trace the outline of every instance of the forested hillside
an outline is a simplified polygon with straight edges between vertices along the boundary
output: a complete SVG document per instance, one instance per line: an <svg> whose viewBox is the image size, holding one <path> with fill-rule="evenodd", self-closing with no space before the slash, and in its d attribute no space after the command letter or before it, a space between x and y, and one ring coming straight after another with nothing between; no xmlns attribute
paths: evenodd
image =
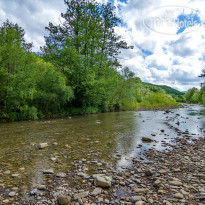
<svg viewBox="0 0 205 205"><path fill-rule="evenodd" d="M62 21L56 26L52 22L45 28L50 34L45 37L46 45L41 47L41 55L34 54L32 51L32 43L25 42L25 31L20 26L9 21L4 22L0 28L0 119L11 120L16 120L37 119L45 117L62 116L72 114L81 114L120 110L135 110L140 105L149 108L155 107L172 106L177 105L176 100L163 89L159 87L155 89L142 83L140 79L132 72L127 67L123 69L118 60L118 55L122 49L133 49L123 39L114 32L114 27L121 24L121 20L116 16L114 7L110 4L101 4L94 1L73 0L71 1L65 0L66 12L61 14Z"/></svg>
<svg viewBox="0 0 205 205"><path fill-rule="evenodd" d="M171 95L175 100L176 98L176 101L181 102L182 102L185 100L183 99L184 93L177 90L168 86L164 85L157 85L149 83L143 83L149 86L153 89L157 88L155 87L160 88L166 91L166 93Z"/></svg>

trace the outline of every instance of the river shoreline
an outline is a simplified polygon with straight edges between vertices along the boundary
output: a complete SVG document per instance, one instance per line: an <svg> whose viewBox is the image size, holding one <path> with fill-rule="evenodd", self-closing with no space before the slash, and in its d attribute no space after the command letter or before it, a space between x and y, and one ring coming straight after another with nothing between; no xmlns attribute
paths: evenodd
<svg viewBox="0 0 205 205"><path fill-rule="evenodd" d="M48 175L48 178L45 191L37 193L37 195L31 197L21 204L36 204L38 200L39 204L85 204L134 204L138 205L145 204L163 204L167 205L176 204L192 204L201 205L205 203L205 159L205 138L194 139L195 134L178 130L173 128L173 131L177 132L179 137L175 138L175 144L164 143L164 146L172 149L162 151L158 151L153 148L145 151L143 156L134 158L132 159L133 165L118 171L113 168L101 169L103 168L96 168L95 174L103 175L112 179L112 184L110 188L100 188L94 185L95 177L97 176L87 174L86 171L80 168L80 164L76 164L77 169L73 172L65 172L64 178L56 177L57 174Z"/></svg>
<svg viewBox="0 0 205 205"><path fill-rule="evenodd" d="M163 111L170 110L174 109L183 108L186 104L183 103L176 106L171 106L159 107L147 108L143 106L139 106L136 110L119 110L104 112L106 111L100 112L87 113L75 114L72 113L68 114L60 114L52 115L48 117L49 116L42 117L44 118L39 118L36 120L29 119L25 120L18 120L12 121L12 119L7 117L3 118L0 118L0 123L18 122L36 121L41 120L53 120L57 119L70 118L74 116L83 116L95 114L106 113L119 112L136 111Z"/></svg>
<svg viewBox="0 0 205 205"><path fill-rule="evenodd" d="M190 127L187 121L189 117L183 115L183 108L178 111L172 110L168 112L150 112L128 113L129 118L132 116L142 121L143 129L152 123L151 118L160 121L165 119L166 129L158 126L155 131L160 130L156 133L151 127L152 132L147 132L151 135L154 132L152 139L156 141L156 145L160 144L155 139L159 139L163 135L162 146L166 149L160 150L155 149L154 144L151 146L140 155L126 159L132 161L131 166L125 166L118 170L113 166L108 166L108 164L100 158L100 152L88 152L84 154L84 159L76 160L66 166L67 169L60 168L63 161L58 161L58 158L53 157L49 160L53 160L56 162L47 169L39 169L45 178L29 190L22 192L21 187L7 186L5 189L1 179L4 175L11 175L14 181L18 179L18 174L8 173L4 170L0 175L0 204L22 204L26 205L43 204L59 205L68 204L134 204L138 205L143 204L163 204L167 205L174 204L197 204L201 205L205 203L205 145L205 140L202 135L204 131L199 134L193 129L187 130L186 127ZM41 156L49 151L49 147L46 147L42 150L37 150L35 155ZM195 108L190 106L186 109L192 113ZM101 126L102 121L97 120L95 126ZM115 154L117 160L122 157L120 153ZM200 119L200 117L195 116L189 121ZM164 118L155 119L160 113ZM141 149L141 143L137 142L138 149ZM167 137L171 137L172 141L166 141ZM86 143L91 142L89 138L86 138ZM53 149L58 145L54 142ZM93 143L99 143L96 138ZM92 163L92 173L89 169ZM20 171L26 174L26 169ZM179 124L183 125L180 130ZM143 113L147 114L142 118ZM90 154L96 157L89 157ZM118 116L120 122L122 118ZM66 149L70 149L68 144ZM30 152L34 152L33 147ZM144 143L148 145L153 143ZM153 113L153 117L149 115Z"/></svg>
<svg viewBox="0 0 205 205"><path fill-rule="evenodd" d="M205 146L205 139L203 138L190 140L190 136L176 139L177 145L171 145L172 151L164 152L153 150L146 151L144 157L133 159L133 166L120 172L112 169L103 170L99 169L95 174L103 174L112 178L112 183L111 188L107 189L98 188L93 185L94 177L78 171L73 173L69 172L65 173L66 175L61 178L59 177L55 177L55 174L48 175L49 178L46 185L46 191L37 193L21 204L49 204L66 204L66 200L70 204L152 204L164 204L168 205L175 204L204 204L205 200L205 191L204 187L205 183L205 177L204 173L205 167L204 160ZM73 182L77 182L78 185L73 187L69 187ZM58 201L61 196L61 202ZM79 183L80 180L82 184Z"/></svg>

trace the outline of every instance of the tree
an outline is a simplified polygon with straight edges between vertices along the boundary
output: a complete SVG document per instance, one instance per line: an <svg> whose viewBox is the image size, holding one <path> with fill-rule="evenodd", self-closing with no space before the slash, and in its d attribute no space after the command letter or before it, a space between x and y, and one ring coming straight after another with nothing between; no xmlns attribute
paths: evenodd
<svg viewBox="0 0 205 205"><path fill-rule="evenodd" d="M67 11L61 14L62 22L57 26L50 22L46 30L49 31L49 36L45 37L46 45L41 49L46 60L53 63L62 72L67 76L67 84L73 87L75 99L74 97L73 105L80 107L95 106L97 101L91 93L99 93L101 89L98 82L99 81L103 80L106 73L109 68L113 68L120 65L116 57L120 53L120 49L128 49L127 43L119 36L114 31L114 27L120 24L120 20L116 15L114 11L115 8L110 4L107 5L98 3L94 0L64 0L65 4L67 7Z"/></svg>
<svg viewBox="0 0 205 205"><path fill-rule="evenodd" d="M117 17L114 11L115 7L113 7L109 2L107 5L103 4L100 4L93 0L64 0L67 7L66 13L62 13L61 16L63 20L61 24L57 26L50 22L47 28L45 29L49 31L49 36L45 37L46 41L46 46L42 50L44 54L54 54L58 55L61 51L63 49L70 47L76 50L78 54L79 54L87 58L88 61L87 64L92 66L98 63L102 66L105 60L108 64L108 65L113 64L120 65L116 57L120 53L120 49L128 49L127 43L122 40L121 36L116 35L114 31L114 27L120 24L121 20Z"/></svg>
<svg viewBox="0 0 205 205"><path fill-rule="evenodd" d="M29 61L28 56L27 54L31 51L32 45L32 43L26 43L24 37L25 33L23 29L16 24L11 23L8 19L7 21L3 23L2 27L0 27L0 54L1 52L0 61L0 67L5 68L7 69L8 73L14 74L15 73L19 71L17 70L24 68L25 66Z"/></svg>

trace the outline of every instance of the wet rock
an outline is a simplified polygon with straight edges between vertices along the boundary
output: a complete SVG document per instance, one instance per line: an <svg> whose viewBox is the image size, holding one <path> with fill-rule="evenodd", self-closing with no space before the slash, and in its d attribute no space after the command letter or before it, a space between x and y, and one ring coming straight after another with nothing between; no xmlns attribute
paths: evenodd
<svg viewBox="0 0 205 205"><path fill-rule="evenodd" d="M80 172L76 174L78 175L78 176L86 178L88 177L88 175L82 172Z"/></svg>
<svg viewBox="0 0 205 205"><path fill-rule="evenodd" d="M44 170L43 173L46 174L54 174L54 171L51 169L46 169L48 170Z"/></svg>
<svg viewBox="0 0 205 205"><path fill-rule="evenodd" d="M30 195L36 195L37 193L37 189L36 188L30 191Z"/></svg>
<svg viewBox="0 0 205 205"><path fill-rule="evenodd" d="M10 172L12 171L8 170L2 173L5 175L8 175L12 173Z"/></svg>
<svg viewBox="0 0 205 205"><path fill-rule="evenodd" d="M62 178L66 177L66 174L62 172L58 172L56 175L56 177Z"/></svg>
<svg viewBox="0 0 205 205"><path fill-rule="evenodd" d="M153 140L149 138L145 137L142 137L142 142L147 143L151 143Z"/></svg>
<svg viewBox="0 0 205 205"><path fill-rule="evenodd" d="M56 162L57 158L53 157L51 157L51 160L54 162Z"/></svg>
<svg viewBox="0 0 205 205"><path fill-rule="evenodd" d="M48 143L39 143L37 146L38 149L43 149L48 147L49 146Z"/></svg>
<svg viewBox="0 0 205 205"><path fill-rule="evenodd" d="M14 178L18 178L19 176L19 174L12 174L13 179Z"/></svg>
<svg viewBox="0 0 205 205"><path fill-rule="evenodd" d="M37 188L39 190L46 190L46 185L38 185Z"/></svg>
<svg viewBox="0 0 205 205"><path fill-rule="evenodd" d="M73 200L79 200L77 199L85 198L89 195L89 191L84 191L86 192L82 192L80 193L74 194L73 198L75 199Z"/></svg>
<svg viewBox="0 0 205 205"><path fill-rule="evenodd" d="M10 202L7 198L6 200L1 201L4 203L2 204L6 204Z"/></svg>
<svg viewBox="0 0 205 205"><path fill-rule="evenodd" d="M107 188L111 187L111 179L109 177L105 176L97 176L96 178L95 176L94 182L95 186L102 187L103 188Z"/></svg>
<svg viewBox="0 0 205 205"><path fill-rule="evenodd" d="M71 197L70 196L60 195L59 194L57 201L59 205L68 205L71 201Z"/></svg>
<svg viewBox="0 0 205 205"><path fill-rule="evenodd" d="M9 197L14 197L16 194L16 192L9 192L8 196L9 194Z"/></svg>

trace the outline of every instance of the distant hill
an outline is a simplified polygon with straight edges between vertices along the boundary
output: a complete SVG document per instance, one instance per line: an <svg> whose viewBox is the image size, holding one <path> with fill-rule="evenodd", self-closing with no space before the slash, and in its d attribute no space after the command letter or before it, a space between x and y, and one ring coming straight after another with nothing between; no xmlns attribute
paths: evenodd
<svg viewBox="0 0 205 205"><path fill-rule="evenodd" d="M157 85L149 83L144 83L144 84L156 87L164 89L168 94L172 94L180 96L184 95L184 93L177 90L168 86L164 85Z"/></svg>

